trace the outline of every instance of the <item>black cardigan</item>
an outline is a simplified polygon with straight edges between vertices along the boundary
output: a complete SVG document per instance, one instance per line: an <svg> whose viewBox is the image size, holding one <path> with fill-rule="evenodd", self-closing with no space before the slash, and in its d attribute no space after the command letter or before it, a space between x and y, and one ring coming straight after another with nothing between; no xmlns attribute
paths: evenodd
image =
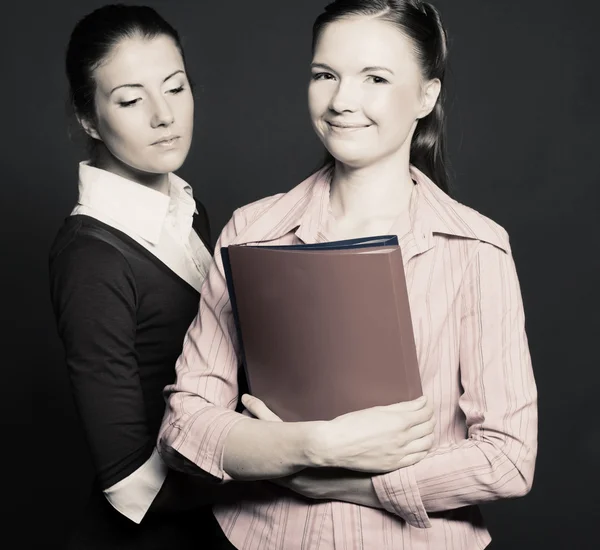
<svg viewBox="0 0 600 550"><path fill-rule="evenodd" d="M195 511L193 537L186 535L187 526L181 524L187 514L147 514L139 526L122 516L107 503L101 492L129 475L147 461L154 448L165 406L162 389L175 379L174 366L181 352L185 333L198 311L199 293L141 245L122 232L88 216L76 215L66 219L56 237L50 252L50 290L58 331L64 346L67 366L76 405L90 449L97 477L91 505L75 538L72 548L162 548L168 539L169 548L203 547L202 538L207 543L211 535L200 527L202 523L211 524L210 510ZM199 214L194 216L194 229L212 254L208 218L202 205L197 203Z"/></svg>

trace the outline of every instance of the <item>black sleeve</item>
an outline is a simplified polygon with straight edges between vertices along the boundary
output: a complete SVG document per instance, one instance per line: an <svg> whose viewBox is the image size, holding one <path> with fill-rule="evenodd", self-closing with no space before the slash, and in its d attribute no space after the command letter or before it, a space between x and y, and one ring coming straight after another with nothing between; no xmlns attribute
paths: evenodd
<svg viewBox="0 0 600 550"><path fill-rule="evenodd" d="M75 401L91 451L96 471L103 489L110 487L133 472L150 457L154 444L148 430L135 346L136 328L136 285L131 268L122 253L108 243L86 236L79 236L50 261L50 290L58 331L64 346L67 366Z"/></svg>

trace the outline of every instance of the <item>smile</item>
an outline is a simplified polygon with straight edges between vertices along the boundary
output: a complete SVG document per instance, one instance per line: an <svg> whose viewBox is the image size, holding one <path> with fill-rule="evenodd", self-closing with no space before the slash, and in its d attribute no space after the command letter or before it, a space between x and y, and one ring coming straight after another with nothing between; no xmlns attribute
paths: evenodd
<svg viewBox="0 0 600 550"><path fill-rule="evenodd" d="M350 125L328 122L330 121L326 121L329 128L334 131L339 132L350 132L359 130L367 128L371 126L371 124L365 125Z"/></svg>

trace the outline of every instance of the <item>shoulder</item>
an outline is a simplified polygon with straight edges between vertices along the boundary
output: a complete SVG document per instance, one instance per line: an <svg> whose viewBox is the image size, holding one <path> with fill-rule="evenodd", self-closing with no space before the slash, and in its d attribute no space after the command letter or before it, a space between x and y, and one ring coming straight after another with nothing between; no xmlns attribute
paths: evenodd
<svg viewBox="0 0 600 550"><path fill-rule="evenodd" d="M67 220L68 228L63 227L57 236L49 260L49 286L51 302L57 318L74 322L78 319L89 318L90 314L96 319L110 319L112 323L119 323L118 319L132 319L138 302L138 287L135 274L127 258L119 248L95 235L91 228L83 227L79 220ZM121 315L124 311L128 312L125 316Z"/></svg>
<svg viewBox="0 0 600 550"><path fill-rule="evenodd" d="M280 193L263 198L239 208L234 212L229 222L225 227L220 237L221 245L246 243L272 240L289 232L299 221L308 204L311 194L304 182L287 193Z"/></svg>
<svg viewBox="0 0 600 550"><path fill-rule="evenodd" d="M510 245L508 233L503 227L490 218L471 207L464 204L451 197L442 190L425 174L415 167L411 165L411 172L418 185L418 209L428 228L434 233L478 241L489 244L506 253L510 253Z"/></svg>
<svg viewBox="0 0 600 550"><path fill-rule="evenodd" d="M278 194L263 198L254 202L245 205L236 209L220 234L217 244L218 247L224 247L234 243L243 235L249 231L259 220L263 219L277 202L285 194Z"/></svg>
<svg viewBox="0 0 600 550"><path fill-rule="evenodd" d="M224 229L221 238L227 244L234 244L272 240L287 233L298 224L303 214L308 207L318 183L322 181L320 170L307 178L288 192L271 195L238 208Z"/></svg>
<svg viewBox="0 0 600 550"><path fill-rule="evenodd" d="M57 235L52 246L49 257L50 272L52 277L60 276L76 279L83 276L88 280L97 280L107 278L117 278L124 275L131 276L131 268L129 262L120 248L114 244L119 238L116 234L110 233L100 225L76 216L67 219Z"/></svg>
<svg viewBox="0 0 600 550"><path fill-rule="evenodd" d="M277 194L265 197L241 207L236 210L233 217L237 226L238 232L251 225L272 209L287 194L283 193Z"/></svg>
<svg viewBox="0 0 600 550"><path fill-rule="evenodd" d="M471 207L452 199L445 205L459 221L475 239L493 246L505 252L510 252L510 240L509 235L506 229L494 220Z"/></svg>

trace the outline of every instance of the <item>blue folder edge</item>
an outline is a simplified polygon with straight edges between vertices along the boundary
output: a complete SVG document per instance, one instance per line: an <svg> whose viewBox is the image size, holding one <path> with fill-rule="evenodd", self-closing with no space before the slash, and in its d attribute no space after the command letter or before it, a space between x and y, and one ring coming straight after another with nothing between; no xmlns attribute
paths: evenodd
<svg viewBox="0 0 600 550"><path fill-rule="evenodd" d="M364 248L384 246L398 246L398 239L396 235L380 235L382 236L364 237L320 243L285 245L255 245L249 244L240 246L252 246L264 248L283 250L338 250L354 248ZM238 338L238 342L242 363L249 392L251 393L250 380L246 362L239 318L236 301L228 247L221 247L221 255L225 277Z"/></svg>

